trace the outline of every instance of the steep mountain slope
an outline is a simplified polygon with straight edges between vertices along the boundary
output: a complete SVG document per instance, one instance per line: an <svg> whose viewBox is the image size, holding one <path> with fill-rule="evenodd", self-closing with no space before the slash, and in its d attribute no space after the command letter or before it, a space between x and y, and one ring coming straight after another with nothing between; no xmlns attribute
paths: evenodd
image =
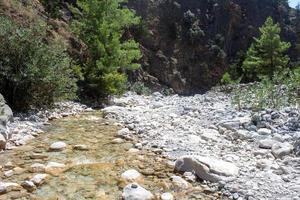
<svg viewBox="0 0 300 200"><path fill-rule="evenodd" d="M296 41L296 36L291 25L290 16L289 18L290 9L286 3L281 3L277 0L210 0L163 0L157 1L143 0L130 0L128 5L135 10L144 20L149 29L149 34L141 34L137 31L136 37L142 45L144 56L142 63L143 69L151 75L158 78L160 82L171 87L179 94L188 94L201 92L205 91L217 83L229 64L238 59L238 55L247 49L253 40L251 39L258 34L258 27L260 27L268 16L272 16L281 26L283 31L282 35L285 40L292 42ZM295 51L293 46L290 52L291 57L295 57Z"/></svg>

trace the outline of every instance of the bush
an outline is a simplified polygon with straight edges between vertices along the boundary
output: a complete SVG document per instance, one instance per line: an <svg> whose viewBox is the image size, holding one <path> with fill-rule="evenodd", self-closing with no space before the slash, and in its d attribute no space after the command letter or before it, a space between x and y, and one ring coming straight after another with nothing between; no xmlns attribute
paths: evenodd
<svg viewBox="0 0 300 200"><path fill-rule="evenodd" d="M298 68L293 71L287 71L284 73L275 73L272 80L265 76L261 82L249 85L246 87L241 87L237 88L233 97L233 104L237 105L239 109L244 108L250 108L254 110L260 110L268 108L280 108L286 106L296 105L296 104L300 105L300 96L299 92L300 80L300 69Z"/></svg>
<svg viewBox="0 0 300 200"><path fill-rule="evenodd" d="M63 99L74 98L76 89L76 80L71 65L71 60L65 52L65 48L60 38L53 38L46 41L47 33L48 28L44 22L37 20L29 25L21 25L7 17L1 16L0 19L0 90L5 96L9 104L15 109L19 110L26 109L30 107L40 107L52 104L54 101Z"/></svg>
<svg viewBox="0 0 300 200"><path fill-rule="evenodd" d="M130 86L130 90L137 93L139 95L150 95L151 93L151 89L145 86L143 82L136 82Z"/></svg>

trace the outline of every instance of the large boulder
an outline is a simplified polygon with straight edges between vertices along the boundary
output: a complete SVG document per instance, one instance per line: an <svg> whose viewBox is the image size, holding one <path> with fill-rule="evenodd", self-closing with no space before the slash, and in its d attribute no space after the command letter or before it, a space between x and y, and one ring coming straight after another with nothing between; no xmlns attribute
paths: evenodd
<svg viewBox="0 0 300 200"><path fill-rule="evenodd" d="M175 169L178 171L183 172L195 172L195 173L199 178L213 182L226 181L227 178L237 176L239 173L239 168L235 165L232 163L217 159L212 157L192 156L184 156L176 161L175 165Z"/></svg>

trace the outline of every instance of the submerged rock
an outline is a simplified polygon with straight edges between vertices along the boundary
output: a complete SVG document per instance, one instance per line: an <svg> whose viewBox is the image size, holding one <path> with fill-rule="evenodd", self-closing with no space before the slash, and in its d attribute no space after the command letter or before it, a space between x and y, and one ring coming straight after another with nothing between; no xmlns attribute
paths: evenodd
<svg viewBox="0 0 300 200"><path fill-rule="evenodd" d="M31 181L25 181L20 185L29 192L34 192L32 191L36 190L36 188L35 184Z"/></svg>
<svg viewBox="0 0 300 200"><path fill-rule="evenodd" d="M50 147L50 150L53 151L61 151L65 149L67 145L65 145L67 144L61 141L53 143L52 143Z"/></svg>
<svg viewBox="0 0 300 200"><path fill-rule="evenodd" d="M45 172L45 170L46 166L44 164L36 163L32 165L31 164L29 171L35 173L41 173Z"/></svg>
<svg viewBox="0 0 300 200"><path fill-rule="evenodd" d="M46 180L48 176L47 174L38 174L36 175L32 178L29 180L31 181L37 186L39 186L43 184Z"/></svg>
<svg viewBox="0 0 300 200"><path fill-rule="evenodd" d="M78 145L74 145L73 148L75 150L84 151L88 151L89 149L87 145L80 144Z"/></svg>
<svg viewBox="0 0 300 200"><path fill-rule="evenodd" d="M186 172L186 171L193 172L200 178L204 180L207 180L213 182L218 182L226 179L226 177L234 177L238 175L239 173L239 168L237 167L232 163L216 159L211 157L193 156L186 156L177 160L175 164L175 169L179 171Z"/></svg>
<svg viewBox="0 0 300 200"><path fill-rule="evenodd" d="M131 169L129 170L128 170L123 173L122 173L121 177L126 181L134 182L138 182L137 181L142 179L142 175L136 170L135 169Z"/></svg>

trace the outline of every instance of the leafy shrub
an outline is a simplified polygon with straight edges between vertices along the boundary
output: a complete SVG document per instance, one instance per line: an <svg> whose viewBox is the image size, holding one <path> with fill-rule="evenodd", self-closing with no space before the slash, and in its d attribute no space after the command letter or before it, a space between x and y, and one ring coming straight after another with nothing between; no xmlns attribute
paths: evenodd
<svg viewBox="0 0 300 200"><path fill-rule="evenodd" d="M284 73L275 73L272 79L264 77L261 82L249 85L245 87L239 86L235 91L233 98L233 104L237 105L239 109L244 108L250 108L254 110L260 110L266 108L280 108L286 106L296 105L296 104L300 105L299 87L300 85L300 69L298 68L293 71L288 71Z"/></svg>
<svg viewBox="0 0 300 200"><path fill-rule="evenodd" d="M56 38L45 40L48 28L44 22L37 20L29 25L21 25L7 17L1 16L0 19L0 90L5 96L9 104L16 109L25 109L31 106L36 107L40 107L51 104L57 100L75 97L76 85L76 80L71 65L71 60L65 52L65 48L60 38Z"/></svg>
<svg viewBox="0 0 300 200"><path fill-rule="evenodd" d="M139 95L150 95L151 93L151 89L145 86L143 82L137 82L133 83L130 87L130 90L137 93Z"/></svg>

